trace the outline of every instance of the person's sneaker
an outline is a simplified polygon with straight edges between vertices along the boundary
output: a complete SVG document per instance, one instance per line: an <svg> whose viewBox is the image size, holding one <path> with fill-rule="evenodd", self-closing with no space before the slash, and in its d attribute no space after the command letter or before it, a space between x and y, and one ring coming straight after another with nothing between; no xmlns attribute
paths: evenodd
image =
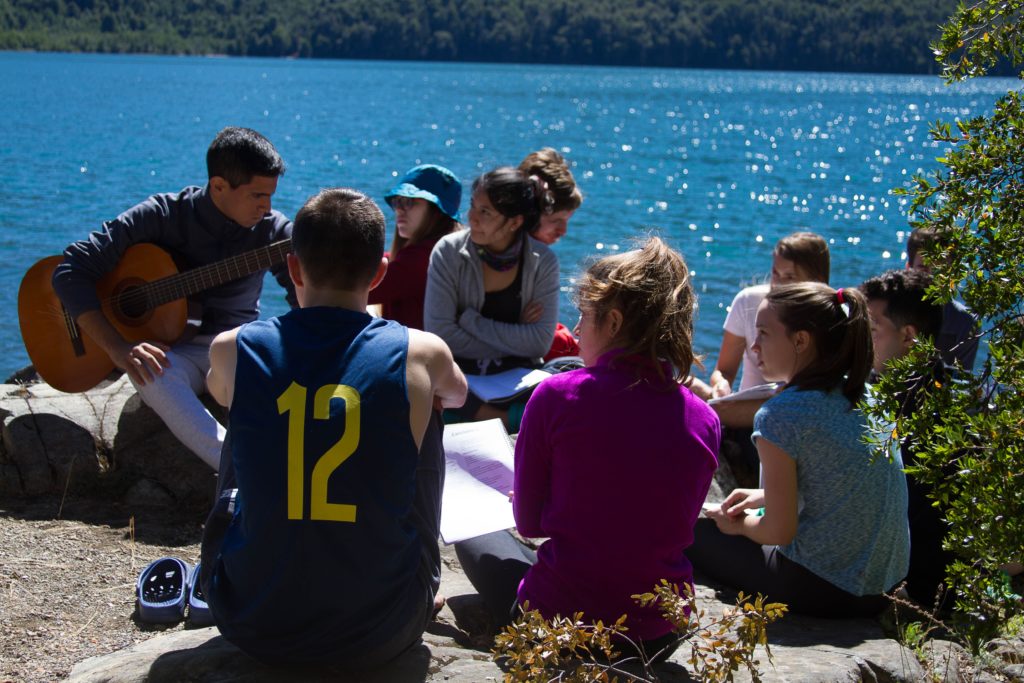
<svg viewBox="0 0 1024 683"><path fill-rule="evenodd" d="M136 588L139 618L142 622L153 623L175 623L183 619L187 595L187 584L190 565L177 558L165 557L152 562L140 573Z"/></svg>

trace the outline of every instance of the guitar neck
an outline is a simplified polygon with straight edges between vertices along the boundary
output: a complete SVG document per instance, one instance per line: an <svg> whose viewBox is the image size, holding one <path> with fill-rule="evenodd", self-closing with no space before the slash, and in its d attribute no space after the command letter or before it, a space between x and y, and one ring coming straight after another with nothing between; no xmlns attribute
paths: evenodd
<svg viewBox="0 0 1024 683"><path fill-rule="evenodd" d="M287 254L291 252L291 239L286 239L220 261L156 280L144 285L147 300L150 308L154 308L169 302L192 295L253 274L272 267L284 261Z"/></svg>

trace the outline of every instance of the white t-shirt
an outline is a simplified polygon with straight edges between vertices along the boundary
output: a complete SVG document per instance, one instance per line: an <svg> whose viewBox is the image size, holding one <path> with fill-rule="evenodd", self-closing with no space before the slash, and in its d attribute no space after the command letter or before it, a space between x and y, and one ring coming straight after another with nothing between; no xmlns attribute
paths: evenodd
<svg viewBox="0 0 1024 683"><path fill-rule="evenodd" d="M770 289L769 283L745 288L736 295L732 303L723 326L726 331L745 340L745 347L743 356L741 381L739 389L741 391L767 382L757 366L757 359L751 348L756 336L755 320L758 308Z"/></svg>

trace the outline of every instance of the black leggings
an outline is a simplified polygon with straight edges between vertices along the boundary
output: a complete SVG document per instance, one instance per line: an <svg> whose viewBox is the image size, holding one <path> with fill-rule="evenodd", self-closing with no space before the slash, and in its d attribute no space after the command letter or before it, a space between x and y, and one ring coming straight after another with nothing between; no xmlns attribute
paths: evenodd
<svg viewBox="0 0 1024 683"><path fill-rule="evenodd" d="M473 586L484 601L495 627L499 629L511 623L520 613L517 599L518 587L531 566L536 563L536 553L520 542L507 530L488 534L456 543L455 550L462 567ZM638 641L636 645L649 661L656 662L664 661L677 649L679 642L676 634L670 633L659 638ZM622 642L620 647L627 644Z"/></svg>
<svg viewBox="0 0 1024 683"><path fill-rule="evenodd" d="M843 590L783 555L776 546L762 546L743 536L726 535L719 530L713 520L702 518L696 522L694 544L685 551L693 566L708 577L752 595L760 593L769 601L786 603L791 612L813 616L838 618L875 616L887 606L889 600L883 595L856 596Z"/></svg>
<svg viewBox="0 0 1024 683"><path fill-rule="evenodd" d="M536 561L536 552L521 543L507 531L499 531L455 543L455 550L460 563L467 577L483 600L495 626L501 628L511 623L518 614L517 597L518 588L527 571Z"/></svg>

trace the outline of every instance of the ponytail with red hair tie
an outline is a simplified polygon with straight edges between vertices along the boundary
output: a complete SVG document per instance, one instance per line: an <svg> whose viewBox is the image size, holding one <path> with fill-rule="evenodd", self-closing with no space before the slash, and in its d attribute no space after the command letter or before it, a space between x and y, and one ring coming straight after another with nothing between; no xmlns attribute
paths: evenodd
<svg viewBox="0 0 1024 683"><path fill-rule="evenodd" d="M838 288L836 291L836 296L839 306L843 312L848 319L850 314L849 309L849 304L844 300L843 293L843 288Z"/></svg>

